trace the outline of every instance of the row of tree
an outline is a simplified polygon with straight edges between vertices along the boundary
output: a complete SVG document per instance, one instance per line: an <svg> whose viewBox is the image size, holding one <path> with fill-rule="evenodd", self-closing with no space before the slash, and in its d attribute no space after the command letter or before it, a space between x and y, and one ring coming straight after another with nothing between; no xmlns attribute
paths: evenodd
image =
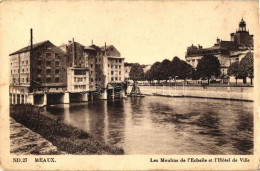
<svg viewBox="0 0 260 171"><path fill-rule="evenodd" d="M140 80L146 80L150 81L155 80L166 80L166 83L170 79L174 79L176 78L185 80L188 78L195 80L200 79L207 79L209 84L211 77L217 78L221 78L220 64L218 58L213 55L205 55L200 59L195 70L191 65L190 65L177 57L173 57L172 61L165 59L161 62L155 62L145 74L142 67L145 67L137 63L133 64L132 65L129 76L131 80L137 81ZM228 76L235 76L236 79L250 77L252 81L253 75L253 53L248 53L240 62L236 62L231 64L228 70ZM222 76L223 78L223 73Z"/></svg>
<svg viewBox="0 0 260 171"><path fill-rule="evenodd" d="M231 64L228 69L228 75L233 76L234 76L236 80L236 85L237 83L237 79L243 79L243 82L246 83L246 79L248 76L251 80L251 86L252 84L252 80L254 77L254 62L253 53L249 52L250 53L247 53L245 57L242 58L240 62L238 61Z"/></svg>

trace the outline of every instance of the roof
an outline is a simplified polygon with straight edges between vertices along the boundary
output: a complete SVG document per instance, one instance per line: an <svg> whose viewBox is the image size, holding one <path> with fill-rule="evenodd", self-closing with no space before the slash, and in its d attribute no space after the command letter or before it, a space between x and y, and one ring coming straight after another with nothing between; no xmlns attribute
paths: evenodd
<svg viewBox="0 0 260 171"><path fill-rule="evenodd" d="M100 46L101 51L102 50L105 50L105 46ZM106 45L106 48L109 48L114 45Z"/></svg>
<svg viewBox="0 0 260 171"><path fill-rule="evenodd" d="M9 56L17 54L26 52L30 51L30 46L27 46L10 54ZM47 40L42 42L34 44L33 45L33 49L37 48L37 47L41 46L46 43L51 41Z"/></svg>
<svg viewBox="0 0 260 171"><path fill-rule="evenodd" d="M96 50L96 49L90 46L85 46L84 49L87 50Z"/></svg>
<svg viewBox="0 0 260 171"><path fill-rule="evenodd" d="M126 59L124 57L114 56L107 56L108 58L119 59Z"/></svg>
<svg viewBox="0 0 260 171"><path fill-rule="evenodd" d="M220 43L220 47L223 48L225 48L229 50L237 49L237 47L235 43L236 42L230 41L221 41Z"/></svg>

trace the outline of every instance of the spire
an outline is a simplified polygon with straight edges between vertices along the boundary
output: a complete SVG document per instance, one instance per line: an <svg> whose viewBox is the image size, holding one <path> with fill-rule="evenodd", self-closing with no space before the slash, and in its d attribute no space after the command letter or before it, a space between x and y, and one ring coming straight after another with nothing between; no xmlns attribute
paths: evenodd
<svg viewBox="0 0 260 171"><path fill-rule="evenodd" d="M246 23L243 19L243 16L239 24L239 31L246 31Z"/></svg>

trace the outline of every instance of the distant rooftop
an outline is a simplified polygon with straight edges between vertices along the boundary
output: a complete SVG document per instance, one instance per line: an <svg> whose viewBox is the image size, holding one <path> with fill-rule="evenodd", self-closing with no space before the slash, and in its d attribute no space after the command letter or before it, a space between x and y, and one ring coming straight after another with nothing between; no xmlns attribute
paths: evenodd
<svg viewBox="0 0 260 171"><path fill-rule="evenodd" d="M10 54L9 56L22 53L30 51L31 46L30 48L30 46L27 46L23 48ZM51 41L47 40L42 42L34 44L33 45L32 49L34 49L38 47L43 45L44 44Z"/></svg>

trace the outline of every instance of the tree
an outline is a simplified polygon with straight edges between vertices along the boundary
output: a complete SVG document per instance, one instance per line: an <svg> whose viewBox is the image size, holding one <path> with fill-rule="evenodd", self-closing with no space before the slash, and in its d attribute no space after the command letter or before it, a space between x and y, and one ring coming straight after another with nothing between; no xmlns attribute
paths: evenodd
<svg viewBox="0 0 260 171"><path fill-rule="evenodd" d="M208 81L208 85L210 81L210 79L212 76L219 77L220 75L220 64L218 58L213 55L206 55L202 57L197 66L197 71L200 77L202 78L206 78Z"/></svg>
<svg viewBox="0 0 260 171"><path fill-rule="evenodd" d="M191 65L187 64L186 62L182 60L177 57L174 57L172 61L171 62L170 67L169 69L170 73L169 75L174 78L176 77L174 76L178 76L179 79L183 79L186 80L186 78L191 78L193 73L193 69Z"/></svg>
<svg viewBox="0 0 260 171"><path fill-rule="evenodd" d="M236 86L237 84L237 80L239 76L240 72L240 64L238 61L233 63L229 66L228 71L228 75L231 76L235 76L236 82Z"/></svg>
<svg viewBox="0 0 260 171"><path fill-rule="evenodd" d="M159 81L160 79L162 80L166 80L166 84L170 76L170 70L169 72L170 66L170 60L166 59L165 59L160 63L159 68L159 78L160 76Z"/></svg>
<svg viewBox="0 0 260 171"><path fill-rule="evenodd" d="M142 80L144 77L144 72L142 66L140 64L136 63L137 64L133 64L132 66L129 74L130 78L131 79L135 81Z"/></svg>
<svg viewBox="0 0 260 171"><path fill-rule="evenodd" d="M148 69L144 75L145 80L149 80L147 81L151 82L153 78L152 79L151 70L150 68L149 71Z"/></svg>
<svg viewBox="0 0 260 171"><path fill-rule="evenodd" d="M246 83L246 77L249 77L251 81L251 86L252 84L252 80L254 76L254 64L253 53L249 52L248 52L245 57L244 56L240 62L240 73L239 73L241 77L242 77L244 81L242 82Z"/></svg>
<svg viewBox="0 0 260 171"><path fill-rule="evenodd" d="M180 67L180 61L181 61L176 55L172 60L170 66L170 76L174 78L176 77L174 76L179 76L180 71L179 73Z"/></svg>
<svg viewBox="0 0 260 171"><path fill-rule="evenodd" d="M178 75L179 73L179 78L185 80L188 78L191 78L192 77L192 73L193 69L191 65L187 64L185 61L181 60L179 64L180 65L179 69L180 68L179 72Z"/></svg>
<svg viewBox="0 0 260 171"><path fill-rule="evenodd" d="M152 77L150 78L155 79L159 81L161 80L161 75L160 66L161 62L156 62L151 66L150 70L151 74L150 72L151 76Z"/></svg>
<svg viewBox="0 0 260 171"><path fill-rule="evenodd" d="M192 69L192 75L191 76L192 80L198 80L199 78L198 73L193 67Z"/></svg>

